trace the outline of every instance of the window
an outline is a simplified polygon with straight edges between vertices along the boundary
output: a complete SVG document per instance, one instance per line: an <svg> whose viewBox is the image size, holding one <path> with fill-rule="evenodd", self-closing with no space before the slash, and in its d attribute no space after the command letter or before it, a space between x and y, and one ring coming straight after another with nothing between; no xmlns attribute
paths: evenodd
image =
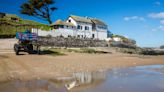
<svg viewBox="0 0 164 92"><path fill-rule="evenodd" d="M82 26L78 25L77 28L77 29L81 29L82 31Z"/></svg>
<svg viewBox="0 0 164 92"><path fill-rule="evenodd" d="M85 26L85 30L89 30L89 27L87 26Z"/></svg>
<svg viewBox="0 0 164 92"><path fill-rule="evenodd" d="M59 29L59 26L55 25L54 28L55 29Z"/></svg>
<svg viewBox="0 0 164 92"><path fill-rule="evenodd" d="M58 27L63 28L64 28L64 25L61 25Z"/></svg>
<svg viewBox="0 0 164 92"><path fill-rule="evenodd" d="M98 26L99 29L107 29L106 26Z"/></svg>
<svg viewBox="0 0 164 92"><path fill-rule="evenodd" d="M96 35L92 34L92 38L95 38L95 36Z"/></svg>
<svg viewBox="0 0 164 92"><path fill-rule="evenodd" d="M81 29L81 26L79 25L78 24L77 29Z"/></svg>

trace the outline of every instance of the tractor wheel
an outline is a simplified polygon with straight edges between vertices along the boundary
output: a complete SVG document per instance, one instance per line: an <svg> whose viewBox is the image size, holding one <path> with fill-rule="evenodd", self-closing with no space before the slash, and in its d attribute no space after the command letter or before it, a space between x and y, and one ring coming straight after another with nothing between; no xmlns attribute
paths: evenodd
<svg viewBox="0 0 164 92"><path fill-rule="evenodd" d="M33 46L34 45L30 44L27 46L27 50L29 51L26 51L30 54L33 54Z"/></svg>
<svg viewBox="0 0 164 92"><path fill-rule="evenodd" d="M40 47L41 46L37 46L37 54L40 55L41 54Z"/></svg>
<svg viewBox="0 0 164 92"><path fill-rule="evenodd" d="M42 54L40 50L38 50L37 53L39 55L41 55Z"/></svg>
<svg viewBox="0 0 164 92"><path fill-rule="evenodd" d="M14 44L14 50L16 55L19 55L19 45L18 44Z"/></svg>
<svg viewBox="0 0 164 92"><path fill-rule="evenodd" d="M19 55L19 51L20 50L16 51L16 55Z"/></svg>

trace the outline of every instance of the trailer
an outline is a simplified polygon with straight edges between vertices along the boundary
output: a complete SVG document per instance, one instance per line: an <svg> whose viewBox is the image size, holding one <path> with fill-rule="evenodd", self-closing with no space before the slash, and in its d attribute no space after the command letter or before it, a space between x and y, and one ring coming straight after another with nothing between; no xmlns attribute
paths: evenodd
<svg viewBox="0 0 164 92"><path fill-rule="evenodd" d="M16 55L19 55L19 52L26 52L30 54L40 54L40 46L37 41L38 35L36 33L32 33L28 30L27 30L23 32L16 32L16 39L18 39L18 41L15 45L14 43L14 50Z"/></svg>

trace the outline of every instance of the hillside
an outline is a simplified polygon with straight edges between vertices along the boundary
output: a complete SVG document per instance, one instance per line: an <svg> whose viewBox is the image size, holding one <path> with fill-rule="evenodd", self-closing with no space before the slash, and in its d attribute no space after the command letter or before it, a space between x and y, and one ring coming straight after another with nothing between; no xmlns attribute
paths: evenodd
<svg viewBox="0 0 164 92"><path fill-rule="evenodd" d="M16 31L17 32L21 32L27 29L36 28L42 29L45 30L50 30L50 27L47 25L37 22L29 20L26 20L21 18L16 15L12 14L6 14L2 16L2 13L0 13L0 38L7 37L11 37L15 36Z"/></svg>

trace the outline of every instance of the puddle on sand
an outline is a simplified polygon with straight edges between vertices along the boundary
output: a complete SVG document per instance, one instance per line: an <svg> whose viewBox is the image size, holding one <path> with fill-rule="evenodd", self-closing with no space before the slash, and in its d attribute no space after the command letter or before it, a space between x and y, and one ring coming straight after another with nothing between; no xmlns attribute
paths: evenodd
<svg viewBox="0 0 164 92"><path fill-rule="evenodd" d="M155 69L164 69L164 65L153 65L151 66L141 66L137 67L123 68L118 69L118 68L113 69L109 71L108 71L107 75L107 79L102 83L99 85L94 86L90 87L84 87L80 89L78 87L71 90L74 92L164 92L164 73L162 72L152 70Z"/></svg>
<svg viewBox="0 0 164 92"><path fill-rule="evenodd" d="M98 84L103 82L106 78L106 74L108 74L104 71L97 71L95 72L88 72L74 73L72 78L68 78L68 79L63 77L58 80L39 80L23 81L18 80L12 81L11 81L0 83L0 92L68 92L68 89L66 88L66 84L70 84L73 82L71 81L76 81L76 85L79 86L90 85L96 83Z"/></svg>
<svg viewBox="0 0 164 92"><path fill-rule="evenodd" d="M164 72L154 71L154 69L164 69L164 65L153 65L151 66L144 66L125 68L121 68L119 69L117 68L107 71L88 72L75 73L74 72L73 77L76 81L76 86L71 89L70 91L73 92L164 92ZM0 84L0 92L67 92L67 90L65 86L65 84L69 83L68 81L67 83L63 81L59 82L61 83L57 82L48 80L41 80L25 81L21 81L18 80L9 82L1 83Z"/></svg>

